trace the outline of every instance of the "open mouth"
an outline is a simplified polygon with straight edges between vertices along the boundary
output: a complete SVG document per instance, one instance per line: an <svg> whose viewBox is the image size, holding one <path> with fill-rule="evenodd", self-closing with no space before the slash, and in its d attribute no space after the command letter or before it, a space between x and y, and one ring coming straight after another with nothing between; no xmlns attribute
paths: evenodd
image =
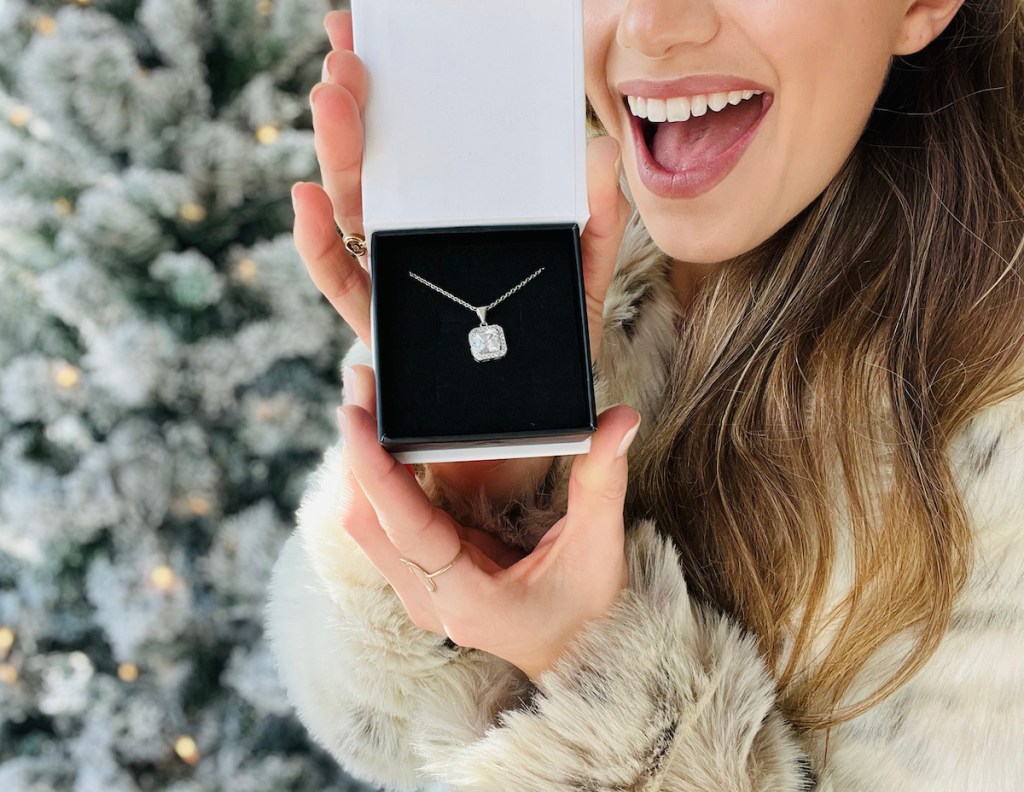
<svg viewBox="0 0 1024 792"><path fill-rule="evenodd" d="M693 106L684 103L681 113L690 116L684 120L653 120L637 117L630 108L634 124L638 124L640 135L653 161L666 170L677 173L705 165L730 149L756 125L771 104L772 94L761 93L714 110L704 104L698 108L699 116L692 114ZM651 107L651 115L658 119L660 111Z"/></svg>
<svg viewBox="0 0 1024 792"><path fill-rule="evenodd" d="M639 177L652 192L666 198L694 198L713 188L733 170L756 135L773 101L773 95L767 92L744 95L729 93L727 102L723 94L663 100L623 97L631 122Z"/></svg>

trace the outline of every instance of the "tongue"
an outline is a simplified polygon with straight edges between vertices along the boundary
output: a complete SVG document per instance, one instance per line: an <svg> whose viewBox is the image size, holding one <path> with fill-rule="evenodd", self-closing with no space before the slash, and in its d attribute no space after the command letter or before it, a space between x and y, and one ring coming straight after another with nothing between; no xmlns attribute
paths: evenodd
<svg viewBox="0 0 1024 792"><path fill-rule="evenodd" d="M729 105L717 112L708 109L704 116L691 118L684 122L663 122L655 124L655 133L650 148L654 159L665 169L678 172L710 161L732 146L756 121L762 111L760 96L741 101L738 105Z"/></svg>

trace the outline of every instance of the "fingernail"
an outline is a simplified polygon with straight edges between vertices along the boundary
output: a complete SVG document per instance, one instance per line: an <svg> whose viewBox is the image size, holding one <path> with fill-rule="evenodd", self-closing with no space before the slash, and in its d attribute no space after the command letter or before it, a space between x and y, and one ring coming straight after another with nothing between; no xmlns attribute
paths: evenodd
<svg viewBox="0 0 1024 792"><path fill-rule="evenodd" d="M315 102L316 96L325 85L325 82L319 82L311 89L310 96L310 101L311 103Z"/></svg>
<svg viewBox="0 0 1024 792"><path fill-rule="evenodd" d="M293 212L297 213L296 198L296 187L302 182L296 182L292 187L290 192L293 209Z"/></svg>
<svg viewBox="0 0 1024 792"><path fill-rule="evenodd" d="M343 436L346 434L347 424L347 416L343 412L341 407L338 407L336 411L336 416L338 427Z"/></svg>
<svg viewBox="0 0 1024 792"><path fill-rule="evenodd" d="M327 82L329 78L329 73L326 56L322 66L321 82Z"/></svg>
<svg viewBox="0 0 1024 792"><path fill-rule="evenodd" d="M642 418L638 418L636 423L624 436L616 452L616 459L618 459L625 455L629 447L637 434Z"/></svg>
<svg viewBox="0 0 1024 792"><path fill-rule="evenodd" d="M343 402L346 404L352 403L355 389L355 380L356 374L351 366L347 365L343 367Z"/></svg>

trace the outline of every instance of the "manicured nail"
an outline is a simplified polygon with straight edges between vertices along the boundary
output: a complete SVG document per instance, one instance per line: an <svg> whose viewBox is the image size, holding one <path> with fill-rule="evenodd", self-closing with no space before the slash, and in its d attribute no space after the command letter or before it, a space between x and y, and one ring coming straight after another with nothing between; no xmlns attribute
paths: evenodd
<svg viewBox="0 0 1024 792"><path fill-rule="evenodd" d="M323 62L321 80L323 82L327 82L329 79L329 74L327 62L326 57Z"/></svg>
<svg viewBox="0 0 1024 792"><path fill-rule="evenodd" d="M296 182L292 187L290 192L293 208L293 212L297 213L296 187L303 182Z"/></svg>
<svg viewBox="0 0 1024 792"><path fill-rule="evenodd" d="M325 82L319 82L311 89L310 96L310 103L316 102L315 101L316 96L325 85Z"/></svg>
<svg viewBox="0 0 1024 792"><path fill-rule="evenodd" d="M636 423L626 434L623 438L616 452L616 460L624 456L635 437L638 431L642 418L638 418Z"/></svg>
<svg viewBox="0 0 1024 792"><path fill-rule="evenodd" d="M341 407L338 407L336 411L336 415L338 427L343 436L346 434L347 424L347 416L343 412Z"/></svg>
<svg viewBox="0 0 1024 792"><path fill-rule="evenodd" d="M351 366L347 365L343 367L343 402L346 404L352 404L355 390L355 382L356 374Z"/></svg>

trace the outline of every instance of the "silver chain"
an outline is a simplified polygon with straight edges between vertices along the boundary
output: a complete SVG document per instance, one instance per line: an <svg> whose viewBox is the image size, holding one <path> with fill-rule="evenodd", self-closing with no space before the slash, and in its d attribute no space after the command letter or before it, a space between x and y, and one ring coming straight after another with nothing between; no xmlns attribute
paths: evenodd
<svg viewBox="0 0 1024 792"><path fill-rule="evenodd" d="M466 302L410 271L409 274L414 278L451 299L475 312L479 311L477 307ZM542 267L496 300L486 306L481 306L485 311L489 310L508 297L542 272L546 268Z"/></svg>

